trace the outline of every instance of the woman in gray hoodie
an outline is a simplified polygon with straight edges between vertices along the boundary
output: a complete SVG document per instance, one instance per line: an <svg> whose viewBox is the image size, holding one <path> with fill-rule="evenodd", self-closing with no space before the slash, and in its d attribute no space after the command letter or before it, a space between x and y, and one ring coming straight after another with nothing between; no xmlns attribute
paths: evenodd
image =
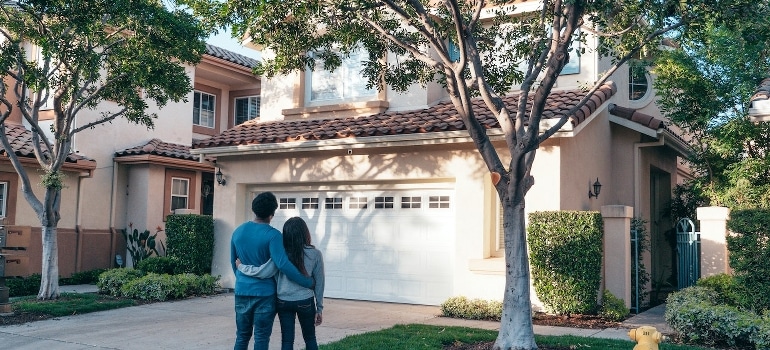
<svg viewBox="0 0 770 350"><path fill-rule="evenodd" d="M310 232L304 220L299 217L292 217L283 225L283 242L288 257L301 273L314 279L315 284L312 290L296 284L278 270L272 260L260 266L246 265L236 261L237 268L244 274L261 278L275 277L277 284L277 311L280 323L282 336L282 350L292 350L295 336L295 316L299 321L305 345L307 350L317 350L318 347L314 328L322 323L323 296L324 286L324 270L322 254L311 243Z"/></svg>

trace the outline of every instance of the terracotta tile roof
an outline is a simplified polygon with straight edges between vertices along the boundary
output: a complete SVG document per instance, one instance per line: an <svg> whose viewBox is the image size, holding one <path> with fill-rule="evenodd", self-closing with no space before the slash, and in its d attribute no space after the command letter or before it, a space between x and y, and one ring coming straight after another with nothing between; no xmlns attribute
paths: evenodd
<svg viewBox="0 0 770 350"><path fill-rule="evenodd" d="M756 90L753 96L751 97L750 102L765 100L770 100L770 77L762 80Z"/></svg>
<svg viewBox="0 0 770 350"><path fill-rule="evenodd" d="M240 65L251 69L255 67L258 61L252 58L209 44L206 44L206 54Z"/></svg>
<svg viewBox="0 0 770 350"><path fill-rule="evenodd" d="M116 152L114 157L120 157L138 155L155 155L179 159L198 161L199 156L190 154L190 147L188 146L177 144L164 142L156 138L142 145Z"/></svg>
<svg viewBox="0 0 770 350"><path fill-rule="evenodd" d="M654 117L637 111L637 110L630 108L618 106L613 104L609 107L609 112L614 115L620 117L630 120L647 127L656 130L660 128L665 127L665 123L661 120Z"/></svg>
<svg viewBox="0 0 770 350"><path fill-rule="evenodd" d="M418 134L449 131L465 130L465 126L451 102L443 102L428 108L408 111L388 112L365 116L329 119L311 119L263 122L246 122L213 137L195 142L192 148L204 148L243 145L281 143L283 142L367 137L374 136ZM543 111L543 119L560 118L585 95L581 90L565 90L552 93ZM609 82L596 91L589 102L569 118L574 127L581 123L616 92L615 83ZM476 116L484 127L490 129L500 127L495 117L489 112L482 99L474 99L473 106ZM504 102L509 105L515 105L519 94L504 96Z"/></svg>
<svg viewBox="0 0 770 350"><path fill-rule="evenodd" d="M6 134L15 154L20 157L31 158L35 158L34 150L32 144L32 139L33 133L22 125L18 124L9 124L11 123L5 125ZM93 161L93 159L74 153L70 153L67 157L65 161L69 163L76 163L80 160L89 161ZM0 144L0 153L5 154L6 150Z"/></svg>

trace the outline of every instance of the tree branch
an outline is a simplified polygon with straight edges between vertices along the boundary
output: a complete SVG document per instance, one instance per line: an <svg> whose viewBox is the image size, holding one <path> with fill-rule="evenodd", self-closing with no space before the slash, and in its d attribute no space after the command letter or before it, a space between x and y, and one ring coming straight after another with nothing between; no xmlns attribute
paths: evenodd
<svg viewBox="0 0 770 350"><path fill-rule="evenodd" d="M127 108L123 108L121 111L117 112L93 122L84 125L79 127L72 130L69 134L71 136L83 130L88 129L101 124L108 122L117 118L123 115L127 110Z"/></svg>

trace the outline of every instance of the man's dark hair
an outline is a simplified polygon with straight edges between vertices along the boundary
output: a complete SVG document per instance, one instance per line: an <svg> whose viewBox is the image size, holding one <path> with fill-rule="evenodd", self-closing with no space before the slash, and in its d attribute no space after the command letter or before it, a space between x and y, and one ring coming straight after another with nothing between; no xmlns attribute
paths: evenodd
<svg viewBox="0 0 770 350"><path fill-rule="evenodd" d="M275 195L271 192L262 192L256 196L252 202L252 210L258 219L263 220L267 220L271 216L275 215L275 211L278 207L278 203Z"/></svg>

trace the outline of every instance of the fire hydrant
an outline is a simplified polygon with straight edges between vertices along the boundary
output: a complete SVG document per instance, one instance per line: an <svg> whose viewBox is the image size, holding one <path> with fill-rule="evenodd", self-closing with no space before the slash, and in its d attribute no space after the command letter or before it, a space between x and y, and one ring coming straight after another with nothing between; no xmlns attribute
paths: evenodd
<svg viewBox="0 0 770 350"><path fill-rule="evenodd" d="M637 346L634 346L633 350L659 350L658 344L665 340L665 336L656 330L656 328L649 326L643 326L629 331L629 336L632 340L637 342Z"/></svg>

